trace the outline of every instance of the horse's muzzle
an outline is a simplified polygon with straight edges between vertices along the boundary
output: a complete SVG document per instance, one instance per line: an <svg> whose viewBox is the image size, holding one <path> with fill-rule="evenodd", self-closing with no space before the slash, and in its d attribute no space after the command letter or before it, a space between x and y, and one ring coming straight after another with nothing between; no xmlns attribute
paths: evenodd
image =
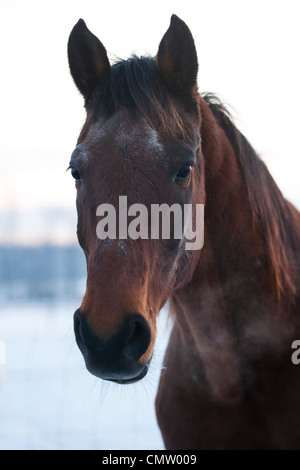
<svg viewBox="0 0 300 470"><path fill-rule="evenodd" d="M122 384L132 383L141 379L147 374L149 362L145 363L139 360L147 350L151 341L151 330L146 320L139 314L128 314L116 333L108 339L103 339L96 335L81 312L77 310L74 315L74 328L76 340L79 348L83 355L88 371L99 378Z"/></svg>

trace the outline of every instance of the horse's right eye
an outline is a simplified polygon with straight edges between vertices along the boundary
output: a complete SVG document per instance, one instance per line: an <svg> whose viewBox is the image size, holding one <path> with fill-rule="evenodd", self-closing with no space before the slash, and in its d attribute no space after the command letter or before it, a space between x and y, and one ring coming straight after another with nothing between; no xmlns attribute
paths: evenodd
<svg viewBox="0 0 300 470"><path fill-rule="evenodd" d="M72 169L71 172L73 178L75 179L76 183L80 183L81 179L81 176L78 170L74 169Z"/></svg>

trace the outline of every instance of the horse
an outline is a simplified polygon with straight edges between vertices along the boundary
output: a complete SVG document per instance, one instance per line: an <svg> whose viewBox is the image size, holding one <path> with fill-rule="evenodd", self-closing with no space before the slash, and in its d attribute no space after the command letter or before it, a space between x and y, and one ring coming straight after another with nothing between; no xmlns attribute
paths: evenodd
<svg viewBox="0 0 300 470"><path fill-rule="evenodd" d="M89 371L99 378L121 384L135 383L147 375L155 344L157 315L168 300L173 324L164 360L165 370L160 379L155 403L157 420L167 450L222 449L300 449L300 410L298 404L300 389L300 369L292 361L292 343L300 337L300 213L284 198L265 165L242 133L238 130L225 106L216 96L198 92L198 58L192 33L182 19L173 14L169 27L161 40L156 57L134 56L110 64L105 47L89 30L81 18L72 30L68 42L68 58L71 75L85 102L86 119L71 157L70 166L77 190L76 206L78 215L77 236L86 258L87 268L86 290L80 306L74 314L75 337ZM185 250L184 239L147 238L97 237L97 207L104 202L117 207L119 195L126 196L130 204L142 203L148 208L153 204L204 205L204 245L201 249Z"/></svg>

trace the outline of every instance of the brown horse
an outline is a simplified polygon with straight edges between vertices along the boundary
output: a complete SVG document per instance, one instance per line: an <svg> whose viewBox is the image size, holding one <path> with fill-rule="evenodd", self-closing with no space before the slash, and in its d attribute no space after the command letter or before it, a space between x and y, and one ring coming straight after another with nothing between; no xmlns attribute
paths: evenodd
<svg viewBox="0 0 300 470"><path fill-rule="evenodd" d="M84 97L87 117L71 159L70 166L77 188L78 239L87 259L87 287L81 306L73 315L76 339L89 371L101 378L123 384L134 382L146 376L155 344L157 314L169 298L174 324L165 358L166 371L160 381L156 402L157 417L166 447L170 449L300 449L300 409L297 402L300 389L300 369L291 360L293 340L300 339L300 216L296 209L284 199L265 166L243 135L239 132L221 103L211 95L200 96L197 89L198 62L193 37L184 22L173 14L170 26L160 43L156 58L136 57L110 65L104 46L87 28L82 19L76 24L69 37L68 52L71 73L78 88ZM205 242L202 250L186 250L182 239L151 239L97 238L97 206L103 202L118 207L119 195L126 195L130 204L140 203L150 208L151 204L205 204Z"/></svg>

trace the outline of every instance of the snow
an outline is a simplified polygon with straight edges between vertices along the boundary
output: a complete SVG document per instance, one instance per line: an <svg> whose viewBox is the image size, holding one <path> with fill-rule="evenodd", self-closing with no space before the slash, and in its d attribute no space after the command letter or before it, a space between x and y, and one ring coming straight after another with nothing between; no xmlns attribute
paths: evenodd
<svg viewBox="0 0 300 470"><path fill-rule="evenodd" d="M42 304L8 305L1 308L0 317L0 340L4 342L6 351L6 364L0 367L0 450L70 450L75 449L100 450L133 449L157 450L165 448L156 422L154 402L170 328L165 311L160 312L158 323L158 338L154 357L148 375L138 384L122 386L96 379L86 371L83 359L75 343L72 321L75 305L40 303Z"/></svg>

